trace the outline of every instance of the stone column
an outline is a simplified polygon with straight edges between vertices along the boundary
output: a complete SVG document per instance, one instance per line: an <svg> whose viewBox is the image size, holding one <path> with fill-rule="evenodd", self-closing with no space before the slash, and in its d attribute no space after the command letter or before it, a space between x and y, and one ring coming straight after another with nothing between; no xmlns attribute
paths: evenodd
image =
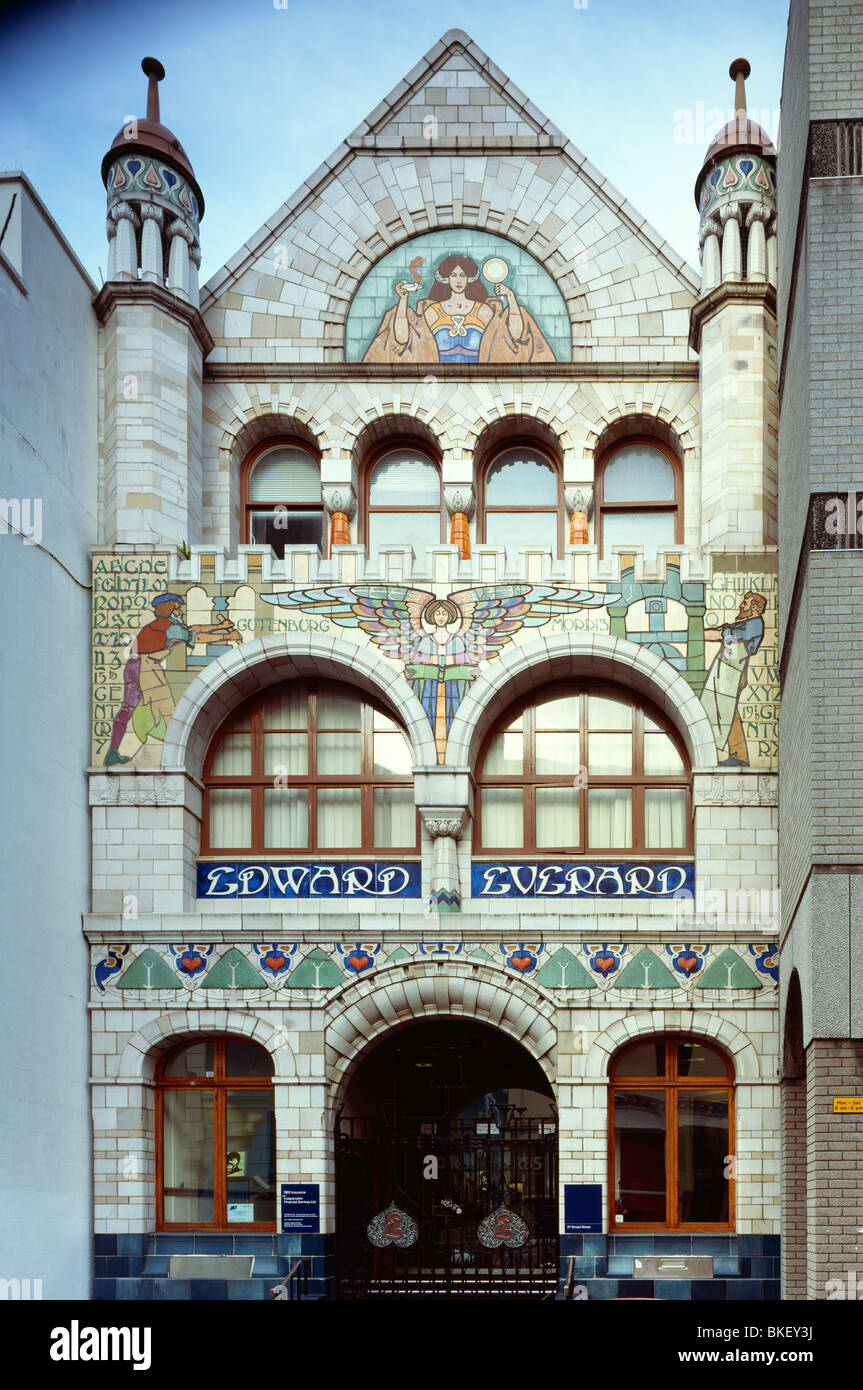
<svg viewBox="0 0 863 1390"><path fill-rule="evenodd" d="M720 220L714 217L706 221L701 230L699 238L702 249L702 294L706 294L720 284L721 276L720 244L722 232Z"/></svg>
<svg viewBox="0 0 863 1390"><path fill-rule="evenodd" d="M565 507L570 520L569 531L569 545L589 544L588 519L593 509L593 485L585 484L577 487L565 487L564 491Z"/></svg>
<svg viewBox="0 0 863 1390"><path fill-rule="evenodd" d="M169 229L170 243L168 273L168 288L185 299L189 298L188 286L189 282L189 249L194 240L193 235L183 222L175 220Z"/></svg>
<svg viewBox="0 0 863 1390"><path fill-rule="evenodd" d="M330 550L338 546L351 544L350 521L356 513L357 504L356 493L351 485L323 487L322 494L324 503L330 515Z"/></svg>
<svg viewBox="0 0 863 1390"><path fill-rule="evenodd" d="M720 214L723 226L721 257L721 281L739 281L742 277L742 261L740 229L741 208L736 204L726 204L721 209Z"/></svg>
<svg viewBox="0 0 863 1390"><path fill-rule="evenodd" d="M466 808L432 808L421 812L424 826L434 842L434 864L431 881L431 903L441 914L460 912L461 900L457 855L457 842L468 819Z"/></svg>
<svg viewBox="0 0 863 1390"><path fill-rule="evenodd" d="M141 224L141 220L131 205L123 203L111 211L111 216L116 222L116 246L114 260L114 275L108 278L120 280L137 280L138 263L135 231Z"/></svg>
<svg viewBox="0 0 863 1390"><path fill-rule="evenodd" d="M141 243L141 279L157 283L163 283L164 262L161 229L163 217L162 209L154 204L142 204L141 213L143 220L143 227Z"/></svg>
<svg viewBox="0 0 863 1390"><path fill-rule="evenodd" d="M771 209L766 204L754 204L749 207L746 217L746 225L749 230L747 250L747 280L764 282L767 278L766 224L772 215Z"/></svg>
<svg viewBox="0 0 863 1390"><path fill-rule="evenodd" d="M458 547L462 559L470 559L470 545L468 524L475 511L475 496L472 486L459 485L461 486L447 486L444 490L445 503L451 519L450 542Z"/></svg>

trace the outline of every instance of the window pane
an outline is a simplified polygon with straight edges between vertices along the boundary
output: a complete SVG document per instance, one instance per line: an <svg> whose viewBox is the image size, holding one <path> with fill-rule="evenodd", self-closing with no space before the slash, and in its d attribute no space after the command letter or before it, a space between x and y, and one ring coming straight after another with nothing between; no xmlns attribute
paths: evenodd
<svg viewBox="0 0 863 1390"><path fill-rule="evenodd" d="M484 774L492 776L496 775L521 774L523 770L523 736L521 732L502 731L494 736L488 748L484 765Z"/></svg>
<svg viewBox="0 0 863 1390"><path fill-rule="evenodd" d="M614 1222L617 1226L630 1222L666 1222L666 1123L665 1097L662 1091L638 1090L630 1091L616 1090L614 1096L615 1142L615 1191Z"/></svg>
<svg viewBox="0 0 863 1390"><path fill-rule="evenodd" d="M212 1077L214 1073L213 1046L211 1040L193 1044L180 1050L165 1066L163 1075L167 1077Z"/></svg>
<svg viewBox="0 0 863 1390"><path fill-rule="evenodd" d="M211 848L251 848L251 791L231 788L211 788L208 794L209 814L209 842Z"/></svg>
<svg viewBox="0 0 863 1390"><path fill-rule="evenodd" d="M320 789L317 798L317 822L318 842L319 848L351 848L360 847L362 842L361 793L359 788Z"/></svg>
<svg viewBox="0 0 863 1390"><path fill-rule="evenodd" d="M388 454L376 464L372 472L369 485L369 506L406 507L440 506L440 475L435 465L423 455L413 450L399 450Z"/></svg>
<svg viewBox="0 0 863 1390"><path fill-rule="evenodd" d="M545 701L537 705L535 714L537 730L577 730L579 726L579 713L580 697L576 695L569 695Z"/></svg>
<svg viewBox="0 0 863 1390"><path fill-rule="evenodd" d="M704 1222L727 1222L729 1210L728 1156L729 1152L729 1110L727 1089L682 1090L678 1091L678 1133L679 1221L683 1223Z"/></svg>
<svg viewBox="0 0 863 1390"><path fill-rule="evenodd" d="M167 1222L204 1223L214 1221L213 1160L214 1149L213 1092L208 1090L167 1090L163 1091L163 1165L164 1215Z"/></svg>
<svg viewBox="0 0 863 1390"><path fill-rule="evenodd" d="M588 699L588 727L594 731L609 731L632 730L632 705L627 701L601 696L590 695Z"/></svg>
<svg viewBox="0 0 863 1390"><path fill-rule="evenodd" d="M557 554L558 534L557 513L507 512L488 512L486 520L486 544L505 548L509 566L518 562L520 547L542 548Z"/></svg>
<svg viewBox="0 0 863 1390"><path fill-rule="evenodd" d="M589 827L588 832L590 849L632 847L632 803L631 792L625 789L607 788L590 790L589 795Z"/></svg>
<svg viewBox="0 0 863 1390"><path fill-rule="evenodd" d="M317 739L317 771L319 775L358 774L362 772L362 735L358 732L347 731L341 732L318 732Z"/></svg>
<svg viewBox="0 0 863 1390"><path fill-rule="evenodd" d="M262 704L262 722L264 729L303 730L308 726L308 703L306 694L285 686L277 686L264 697Z"/></svg>
<svg viewBox="0 0 863 1390"><path fill-rule="evenodd" d="M516 848L523 846L523 797L520 789L498 788L485 788L482 794L482 839L484 846Z"/></svg>
<svg viewBox="0 0 863 1390"><path fill-rule="evenodd" d="M687 794L685 788L646 788L645 793L645 844L647 848L685 848L687 843L686 822Z"/></svg>
<svg viewBox="0 0 863 1390"><path fill-rule="evenodd" d="M568 787L536 788L536 843L539 848L561 848L576 849L579 844L579 794Z"/></svg>
<svg viewBox="0 0 863 1390"><path fill-rule="evenodd" d="M638 1043L625 1049L615 1064L615 1076L636 1076L640 1077L665 1075L665 1044L664 1039L658 1038Z"/></svg>
<svg viewBox="0 0 863 1390"><path fill-rule="evenodd" d="M690 1077L727 1076L727 1068L724 1059L716 1050L697 1042L680 1042L677 1047L677 1059L678 1077Z"/></svg>
<svg viewBox="0 0 863 1390"><path fill-rule="evenodd" d="M331 690L324 690L318 693L316 703L316 721L318 730L324 729L333 730L360 730L362 725L362 712L361 701L355 696L349 693Z"/></svg>
<svg viewBox="0 0 863 1390"><path fill-rule="evenodd" d="M312 545L322 550L323 530L323 513L317 510L296 510L283 507L270 512L251 512L251 544L269 544L279 558L283 557L285 546Z"/></svg>
<svg viewBox="0 0 863 1390"><path fill-rule="evenodd" d="M421 560L428 547L441 545L441 525L440 512L396 513L370 513L368 520L369 554L375 554L384 545L401 546L412 545L416 557Z"/></svg>
<svg viewBox="0 0 863 1390"><path fill-rule="evenodd" d="M636 443L622 446L604 468L603 479L604 500L610 502L674 501L674 471L671 464L662 452L656 448L646 444Z"/></svg>
<svg viewBox="0 0 863 1390"><path fill-rule="evenodd" d="M264 793L264 839L266 847L280 849L300 849L308 847L308 795L306 791L281 788L266 789Z"/></svg>
<svg viewBox="0 0 863 1390"><path fill-rule="evenodd" d="M576 775L579 764L579 733L559 731L557 732L537 732L536 737L536 773L556 775Z"/></svg>
<svg viewBox="0 0 863 1390"><path fill-rule="evenodd" d="M304 730L296 733L284 732L268 732L263 735L264 753L264 771L268 774L295 775L306 775L308 771L308 733Z"/></svg>
<svg viewBox="0 0 863 1390"><path fill-rule="evenodd" d="M548 504L557 506L557 473L550 461L528 449L512 448L500 454L488 471L486 478L486 506L540 506Z"/></svg>
<svg viewBox="0 0 863 1390"><path fill-rule="evenodd" d="M374 773L396 776L404 775L409 776L412 770L412 755L409 743L401 732L376 732L373 736L374 761L373 765Z"/></svg>
<svg viewBox="0 0 863 1390"><path fill-rule="evenodd" d="M227 1222L233 1224L248 1222L273 1222L276 1213L274 1104L271 1090L232 1090L226 1093L226 1166Z"/></svg>
<svg viewBox="0 0 863 1390"><path fill-rule="evenodd" d="M379 788L374 790L374 841L376 847L413 847L416 842L416 808L412 788Z"/></svg>
<svg viewBox="0 0 863 1390"><path fill-rule="evenodd" d="M605 514L603 520L603 550L605 555L610 555L614 546L643 546L645 562L655 561L658 547L675 545L673 512L610 512Z"/></svg>
<svg viewBox="0 0 863 1390"><path fill-rule="evenodd" d="M588 767L590 773L600 775L632 775L632 736L627 733L592 733L588 734Z"/></svg>
<svg viewBox="0 0 863 1390"><path fill-rule="evenodd" d="M647 775L675 775L683 772L684 766L681 756L672 739L666 733L644 733L644 770Z"/></svg>
<svg viewBox="0 0 863 1390"><path fill-rule="evenodd" d="M226 1043L225 1071L227 1077L270 1077L274 1074L273 1059L263 1048L249 1042L234 1038L227 1038Z"/></svg>
<svg viewBox="0 0 863 1390"><path fill-rule="evenodd" d="M224 734L214 755L210 773L215 776L234 775L250 775L252 770L251 759L251 735L246 733Z"/></svg>
<svg viewBox="0 0 863 1390"><path fill-rule="evenodd" d="M253 502L259 501L281 503L312 503L321 501L321 478L318 463L306 450L296 446L279 446L264 454L253 467L249 483L249 499Z"/></svg>

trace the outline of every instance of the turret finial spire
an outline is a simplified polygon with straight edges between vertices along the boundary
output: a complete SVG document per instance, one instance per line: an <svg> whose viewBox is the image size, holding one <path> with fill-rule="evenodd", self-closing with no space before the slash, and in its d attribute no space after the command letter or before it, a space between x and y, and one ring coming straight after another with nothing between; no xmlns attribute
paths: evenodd
<svg viewBox="0 0 863 1390"><path fill-rule="evenodd" d="M751 70L749 62L744 58L738 58L732 61L729 70L729 75L735 82L735 112L738 118L741 112L745 115L747 108L746 104L745 79L749 77Z"/></svg>
<svg viewBox="0 0 863 1390"><path fill-rule="evenodd" d="M165 70L160 61L152 57L145 57L142 61L141 66L143 71L148 78L147 109L146 120L156 123L160 123L160 109L158 83L165 78Z"/></svg>

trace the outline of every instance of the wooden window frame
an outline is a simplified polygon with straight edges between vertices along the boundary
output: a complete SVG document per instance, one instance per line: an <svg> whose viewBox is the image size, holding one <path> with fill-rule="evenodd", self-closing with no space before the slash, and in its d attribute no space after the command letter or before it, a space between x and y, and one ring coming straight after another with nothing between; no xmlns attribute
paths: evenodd
<svg viewBox="0 0 863 1390"><path fill-rule="evenodd" d="M278 1228L278 1184L274 1196L276 1214L272 1222L227 1222L227 1174L219 1156L227 1154L227 1092L239 1090L268 1091L273 1103L273 1114L275 1118L275 1096L273 1076L230 1078L225 1071L226 1047L232 1042L253 1042L239 1035L201 1035L171 1048L160 1060L156 1074L155 1104L156 1140L156 1229L160 1231L194 1230L228 1232L273 1232ZM213 1094L213 1154L214 1220L210 1222L170 1222L165 1219L164 1164L164 1114L163 1097L167 1090L194 1090ZM184 1048L210 1042L213 1046L214 1077L164 1077L164 1068ZM269 1053L259 1044L253 1044L268 1058ZM225 1214L221 1221L216 1218L220 1210Z"/></svg>
<svg viewBox="0 0 863 1390"><path fill-rule="evenodd" d="M598 542L600 558L605 554L604 524L606 515L623 512L664 513L671 512L674 516L674 545L683 544L684 535L683 518L683 473L681 461L676 453L662 441L649 435L633 435L620 438L602 452L596 473L596 508L599 527ZM636 444L649 446L662 454L672 467L674 478L674 499L669 502L650 501L606 502L604 495L606 469L618 452L625 447Z"/></svg>
<svg viewBox="0 0 863 1390"><path fill-rule="evenodd" d="M694 847L690 764L681 736L667 717L651 703L625 687L597 680L566 680L539 687L509 706L492 726L483 743L477 764L474 856L521 860L564 856L596 862L619 860L622 856L667 861L692 858ZM579 847L536 846L536 791L538 787L573 787L573 775L536 774L535 707L548 696L557 697L576 694L580 697L579 724L579 767L588 768L587 699L592 695L628 699L633 712L633 760L631 776L619 774L603 775L588 773L585 786L579 788ZM588 846L588 791L604 787L632 789L632 845L592 849ZM645 847L644 790L664 787L686 789L686 847ZM490 788L521 789L523 800L523 845L519 847L483 845L483 791ZM524 720L524 765L522 774L485 775L483 769L492 739L520 715ZM682 759L683 773L664 775L644 773L644 722L645 714L672 739Z"/></svg>
<svg viewBox="0 0 863 1390"><path fill-rule="evenodd" d="M265 845L264 791L273 788L275 774L264 772L264 741L263 704L276 688L272 686L246 699L227 717L212 740L204 763L204 789L200 857L204 859L258 859L263 855L270 861L353 859L363 860L372 855L394 861L415 857L420 848L418 812L415 821L414 845L391 847L374 845L374 793L377 789L413 787L413 775L390 776L373 772L374 711L383 714L407 738L404 730L382 704L356 688L334 680L304 680L288 683L292 692L307 696L308 773L290 775L290 788L308 790L308 846L289 850ZM361 772L356 774L320 774L316 773L317 695L324 689L350 695L360 705ZM348 847L317 845L317 794L320 789L361 789L361 845ZM210 789L233 788L252 791L251 846L212 848L210 844ZM251 733L252 774L212 775L211 767L223 735L233 732ZM237 722L248 718L250 729L234 729Z"/></svg>
<svg viewBox="0 0 863 1390"><path fill-rule="evenodd" d="M320 504L300 503L283 500L266 504L252 501L250 497L252 475L256 465L264 454L278 447L291 447L301 449L313 459L320 471L321 461L320 453L305 440L286 435L268 437L254 446L245 457L241 471L241 515L243 519L242 544L255 544L252 534L251 521L253 512L283 506L291 510L321 514L322 527L322 558L328 558L328 513L322 497Z"/></svg>
<svg viewBox="0 0 863 1390"><path fill-rule="evenodd" d="M561 461L549 447L527 435L516 435L508 439L499 442L483 461L478 471L477 500L477 520L479 543L487 544L487 518L489 514L511 514L516 511L528 514L538 513L549 514L552 510L552 506L489 506L487 502L487 486L488 474L503 453L520 448L537 454L553 467L557 486L557 500L555 508L557 521L555 558L561 558L566 537L563 473Z"/></svg>
<svg viewBox="0 0 863 1390"><path fill-rule="evenodd" d="M368 454L363 464L361 489L362 501L359 522L359 539L369 555L370 519L371 514L399 515L410 514L430 515L440 512L440 543L445 545L449 541L448 524L444 495L441 461L425 443L407 438L386 441ZM401 506L390 507L370 504L370 486L374 469L386 456L400 450L411 451L422 456L434 465L438 476L440 497L439 508L432 506L408 508Z"/></svg>
<svg viewBox="0 0 863 1390"><path fill-rule="evenodd" d="M609 1123L608 1140L609 1206L608 1233L617 1235L640 1232L731 1232L735 1230L735 1195L734 1162L729 1166L728 1221L682 1223L677 1220L679 1200L678 1139L678 1097L681 1091L728 1090L728 1160L735 1154L735 1078L732 1060L713 1040L683 1033L639 1036L629 1040L613 1058L609 1068ZM615 1222L616 1187L615 1150L615 1097L617 1092L628 1090L662 1090L666 1097L665 1115L666 1223L650 1222ZM618 1076L616 1067L628 1048L641 1044L660 1041L665 1043L665 1075L652 1077ZM680 1043L697 1043L708 1048L725 1063L726 1077L679 1078L677 1074L677 1049Z"/></svg>

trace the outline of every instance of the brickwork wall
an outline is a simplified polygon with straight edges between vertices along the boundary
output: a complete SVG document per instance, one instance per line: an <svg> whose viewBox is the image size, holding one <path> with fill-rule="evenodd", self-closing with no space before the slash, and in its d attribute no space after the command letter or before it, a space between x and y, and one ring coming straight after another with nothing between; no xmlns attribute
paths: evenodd
<svg viewBox="0 0 863 1390"><path fill-rule="evenodd" d="M805 1079L784 1079L781 1085L781 1117L782 1135L781 1158L782 1262L782 1299L801 1299L806 1297L807 1235L806 1205L807 1193L806 1088Z"/></svg>
<svg viewBox="0 0 863 1390"><path fill-rule="evenodd" d="M828 1297L827 1280L836 1279L847 1285L850 1271L863 1276L863 1239L856 1230L863 1225L863 1114L833 1114L833 1097L863 1094L863 1040L814 1039L806 1050L806 1123L807 1145L806 1184L807 1240L807 1269L806 1298L819 1300Z"/></svg>

